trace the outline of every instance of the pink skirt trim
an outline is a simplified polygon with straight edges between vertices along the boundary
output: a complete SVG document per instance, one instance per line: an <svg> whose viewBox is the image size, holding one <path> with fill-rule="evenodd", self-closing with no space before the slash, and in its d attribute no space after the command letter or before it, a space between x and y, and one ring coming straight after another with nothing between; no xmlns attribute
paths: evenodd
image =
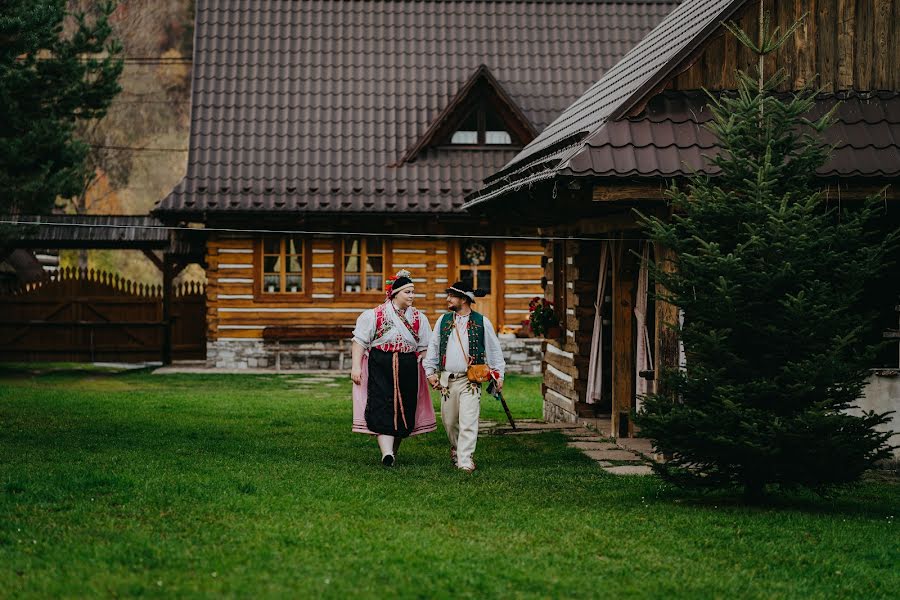
<svg viewBox="0 0 900 600"><path fill-rule="evenodd" d="M435 414L426 377L421 363L419 363L418 392L417 405L415 417L415 426L409 435L413 436L435 431L437 427ZM378 435L368 429L365 419L365 410L367 403L368 366L368 354L362 357L362 372L360 385L352 384L353 415L352 432L370 435Z"/></svg>

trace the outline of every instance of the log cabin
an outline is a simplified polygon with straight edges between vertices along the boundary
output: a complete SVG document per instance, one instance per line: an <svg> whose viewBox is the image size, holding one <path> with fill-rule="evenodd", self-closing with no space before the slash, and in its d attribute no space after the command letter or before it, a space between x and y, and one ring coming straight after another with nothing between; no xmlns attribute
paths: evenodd
<svg viewBox="0 0 900 600"><path fill-rule="evenodd" d="M477 306L499 329L514 330L528 317L529 299L542 293L543 246L507 218L475 219L460 210L465 198L491 172L504 166L588 86L668 14L678 2L654 0L644 2L396 1L385 2L264 0L253 4L197 0L188 166L184 178L152 211L168 225L203 228L207 234L207 363L214 366L342 368L345 351L333 352L335 345L346 344L359 312L382 301L384 280L402 267L411 270L420 296L416 303L433 321L444 309L445 287L460 278L490 292ZM283 352L286 343L297 351Z"/></svg>
<svg viewBox="0 0 900 600"><path fill-rule="evenodd" d="M680 365L682 358L673 330L659 325L677 323L677 309L663 302L654 304L645 269L635 255L663 260L665 250L643 241L632 209L663 217L669 216L663 190L697 172L716 176L707 158L717 152L715 138L702 126L710 117L703 88L715 93L736 89L736 69L752 72L757 59L721 25L732 20L753 37L758 35L761 11L784 31L806 14L792 39L764 62L768 74L784 68L786 78L779 91L789 93L812 86L819 91L814 112L819 115L837 105L836 124L825 133L825 141L834 146L834 153L818 174L830 202L848 201L883 192L890 227L900 222L897 202L900 152L900 2L889 0L854 2L847 0L688 0L681 4L504 168L490 176L479 191L469 196L466 208L485 218L510 213L542 235L581 237L545 244L545 296L555 301L566 328L561 338L546 341L543 361L545 418L569 422L591 417L614 438L636 434L631 418L643 395L653 390L655 369ZM900 351L895 344L873 370L860 407L880 411L900 409ZM885 337L897 338L899 306L885 307ZM894 415L893 431L900 432L900 420ZM885 277L897 281L900 275L894 271Z"/></svg>

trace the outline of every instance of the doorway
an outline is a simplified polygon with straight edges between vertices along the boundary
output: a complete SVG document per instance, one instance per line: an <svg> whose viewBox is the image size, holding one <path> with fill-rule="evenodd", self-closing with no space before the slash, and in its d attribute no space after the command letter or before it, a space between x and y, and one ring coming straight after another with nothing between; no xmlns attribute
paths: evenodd
<svg viewBox="0 0 900 600"><path fill-rule="evenodd" d="M502 285L497 280L500 258L497 245L485 240L463 240L454 244L453 254L455 261L455 279L471 285L473 289L480 289L488 292L486 296L476 299L475 310L487 317L496 329L502 325L498 316L498 298L501 292Z"/></svg>

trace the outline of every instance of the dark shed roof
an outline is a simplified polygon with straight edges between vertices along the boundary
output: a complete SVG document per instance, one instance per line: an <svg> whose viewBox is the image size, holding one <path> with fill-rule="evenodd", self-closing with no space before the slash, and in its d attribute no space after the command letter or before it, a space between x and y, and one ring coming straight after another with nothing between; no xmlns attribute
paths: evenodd
<svg viewBox="0 0 900 600"><path fill-rule="evenodd" d="M2 220L14 221L14 239L9 245L16 248L93 249L119 249L156 250L202 262L205 249L205 232L203 228L174 230L156 218L145 215L50 215L6 217Z"/></svg>
<svg viewBox="0 0 900 600"><path fill-rule="evenodd" d="M698 50L723 21L729 19L748 0L686 0L516 157L508 166L488 178L482 190L470 196L467 208L534 182L558 176L670 177L687 175L697 170L715 174L704 155L718 152L713 136L700 125L711 118L704 95L696 92L656 92L685 57ZM819 96L812 117L821 116L839 100L843 102L836 114L836 124L823 135L825 142L835 145L835 152L819 172L820 176L886 178L900 176L900 94L893 92L849 92ZM638 116L625 117L643 102L649 102Z"/></svg>
<svg viewBox="0 0 900 600"><path fill-rule="evenodd" d="M46 216L23 216L7 218L17 223L15 231L15 240L11 245L18 248L135 248L159 249L167 247L170 239L169 230L162 222L153 217L145 215L50 215Z"/></svg>
<svg viewBox="0 0 900 600"><path fill-rule="evenodd" d="M695 172L714 174L718 171L707 159L719 153L715 137L703 124L712 118L706 95L700 92L667 91L652 98L641 113L633 117L609 122L584 140L582 151L567 161L565 168L558 171L560 175L627 176L657 176L666 177L685 176ZM900 176L900 92L857 93L857 92L818 95L815 107L807 117L814 120L821 117L839 103L834 115L835 123L823 133L823 141L835 148L826 164L817 173L825 177L867 177L886 178Z"/></svg>
<svg viewBox="0 0 900 600"><path fill-rule="evenodd" d="M624 2L430 1L391 1L387 2L258 0L251 3L197 0L189 165L184 180L156 207L158 216L222 212L397 211L429 213L455 211L486 175L504 166L516 153L515 149L476 150L427 149L413 162L397 166L483 64L536 130L543 129L675 7L677 1L649 0Z"/></svg>

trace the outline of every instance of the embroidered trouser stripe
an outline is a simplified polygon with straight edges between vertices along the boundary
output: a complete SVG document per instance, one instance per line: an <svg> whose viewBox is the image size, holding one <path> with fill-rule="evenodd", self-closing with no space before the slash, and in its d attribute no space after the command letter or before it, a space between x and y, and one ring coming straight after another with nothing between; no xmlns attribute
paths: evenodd
<svg viewBox="0 0 900 600"><path fill-rule="evenodd" d="M474 465L472 459L477 442L480 407L480 385L473 386L464 376L449 381L449 393L443 398L441 406L441 418L448 436L451 447L457 450L457 463L459 468L470 468Z"/></svg>

